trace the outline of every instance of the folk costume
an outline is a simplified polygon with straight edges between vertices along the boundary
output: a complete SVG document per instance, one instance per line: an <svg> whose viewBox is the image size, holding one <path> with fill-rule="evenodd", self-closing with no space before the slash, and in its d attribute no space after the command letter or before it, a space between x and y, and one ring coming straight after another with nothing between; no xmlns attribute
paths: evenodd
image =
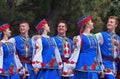
<svg viewBox="0 0 120 79"><path fill-rule="evenodd" d="M65 64L67 65L66 67L73 69L75 68L75 76L74 74L75 79L98 79L98 74L96 74L102 71L103 71L102 60L99 46L96 38L94 34L91 34L87 35L82 33L85 26L84 24L91 20L91 16L87 15L89 16L86 16L82 19L78 21L78 25L80 28L80 35L79 35L75 37L74 38L73 40L77 39L77 41L74 41L74 49L72 54L69 60L69 64Z"/></svg>
<svg viewBox="0 0 120 79"><path fill-rule="evenodd" d="M19 35L20 36L15 36L15 37L10 39L9 41L10 41L16 44L16 50L21 63L22 63L22 64L24 68L24 72L21 73L21 75L26 74L27 78L26 76L26 79L36 79L36 75L33 70L32 61L34 54L33 50L33 46L32 39L28 37L26 37Z"/></svg>
<svg viewBox="0 0 120 79"><path fill-rule="evenodd" d="M19 68L22 68L22 64L20 62L18 58L18 55L16 53L15 44L8 41L2 40L1 40L2 46L0 48L0 79L20 79L20 77L18 73L19 71L18 72ZM0 38L2 38L3 34L2 31L3 31L8 28L10 28L10 25L7 23L6 23L0 26ZM19 67L18 65L19 63Z"/></svg>
<svg viewBox="0 0 120 79"><path fill-rule="evenodd" d="M107 32L103 32L99 33L96 34L98 40L100 44L103 61L103 64L105 68L104 72L105 70L105 79L115 79L115 77L117 73L118 67L118 63L116 62L119 62L120 52L120 38L117 34L113 33L113 34L108 31Z"/></svg>
<svg viewBox="0 0 120 79"><path fill-rule="evenodd" d="M35 49L34 53L36 53L32 62L34 68L40 68L40 71L39 71L37 79L61 79L60 73L59 70L60 69L62 68L62 64L59 52L54 39L48 36L41 35L41 38L39 38L35 41L34 46L35 44L34 48L35 47L34 51ZM47 25L47 21L44 19L38 23L36 27L37 31L41 31L42 28L40 27L43 27L46 23Z"/></svg>
<svg viewBox="0 0 120 79"><path fill-rule="evenodd" d="M58 36L54 36L54 38L57 44L57 46L59 50L62 60L63 65L68 62L68 60L71 56L73 48L73 43L71 39L66 37ZM71 76L67 75L67 72L64 72L61 70L62 71L61 74L63 77L69 77ZM71 77L73 75L72 73ZM64 66L63 68L65 68Z"/></svg>

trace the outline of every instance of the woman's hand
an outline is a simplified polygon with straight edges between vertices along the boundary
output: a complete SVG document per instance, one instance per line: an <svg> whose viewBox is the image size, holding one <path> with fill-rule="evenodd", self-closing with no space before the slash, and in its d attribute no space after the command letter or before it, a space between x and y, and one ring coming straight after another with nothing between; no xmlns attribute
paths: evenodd
<svg viewBox="0 0 120 79"><path fill-rule="evenodd" d="M104 72L100 72L100 78L104 78L105 75Z"/></svg>
<svg viewBox="0 0 120 79"><path fill-rule="evenodd" d="M34 68L34 71L36 75L39 71L39 68Z"/></svg>

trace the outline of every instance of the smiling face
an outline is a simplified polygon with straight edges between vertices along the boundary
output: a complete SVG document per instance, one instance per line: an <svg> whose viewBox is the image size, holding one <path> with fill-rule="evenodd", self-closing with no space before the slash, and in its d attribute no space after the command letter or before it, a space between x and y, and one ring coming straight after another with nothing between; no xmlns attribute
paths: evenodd
<svg viewBox="0 0 120 79"><path fill-rule="evenodd" d="M107 25L107 29L110 30L112 30L116 28L117 27L116 20L114 19L108 19Z"/></svg>
<svg viewBox="0 0 120 79"><path fill-rule="evenodd" d="M24 34L28 32L29 30L29 24L27 23L22 23L18 26L20 26L19 29L21 34Z"/></svg>
<svg viewBox="0 0 120 79"><path fill-rule="evenodd" d="M61 22L62 23L59 23L57 28L58 34L58 35L63 36L61 35L66 35L67 29L67 28L66 24Z"/></svg>

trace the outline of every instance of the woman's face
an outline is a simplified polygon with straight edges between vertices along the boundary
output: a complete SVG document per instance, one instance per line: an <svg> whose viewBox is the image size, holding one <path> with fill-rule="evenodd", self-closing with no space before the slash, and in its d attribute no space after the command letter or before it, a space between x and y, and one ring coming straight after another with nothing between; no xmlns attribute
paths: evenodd
<svg viewBox="0 0 120 79"><path fill-rule="evenodd" d="M93 28L94 30L94 26L93 26L94 24L91 19L90 21L86 23L86 26L92 30Z"/></svg>
<svg viewBox="0 0 120 79"><path fill-rule="evenodd" d="M11 35L11 30L8 28L3 31L4 35L6 35L8 37L12 36Z"/></svg>
<svg viewBox="0 0 120 79"><path fill-rule="evenodd" d="M50 28L47 23L46 25L45 23L44 27L43 27L46 32L50 32Z"/></svg>

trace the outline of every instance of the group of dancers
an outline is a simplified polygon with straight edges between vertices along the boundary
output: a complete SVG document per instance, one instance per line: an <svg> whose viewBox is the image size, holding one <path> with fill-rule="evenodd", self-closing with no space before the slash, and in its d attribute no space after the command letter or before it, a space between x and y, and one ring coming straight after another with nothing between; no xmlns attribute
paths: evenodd
<svg viewBox="0 0 120 79"><path fill-rule="evenodd" d="M50 28L46 19L41 20L35 27L36 31L38 31L38 35L35 35L30 38L28 33L30 29L29 23L25 21L21 21L19 24L19 28L20 34L17 36L11 37L10 23L7 23L0 25L0 40L1 38L0 45L0 79L120 79L119 75L120 71L119 72L120 52L120 39L119 35L117 35L115 31L118 25L118 17L116 16L111 16L109 17L106 25L107 27L107 31L101 32L94 34L90 31L94 29L94 23L92 22L92 18L89 14L78 21L77 24L80 29L80 34L76 36L74 36L72 40L66 36L68 29L67 23L63 20L59 21L57 25L57 30L58 34L55 36L49 36L48 33L50 32Z"/></svg>

